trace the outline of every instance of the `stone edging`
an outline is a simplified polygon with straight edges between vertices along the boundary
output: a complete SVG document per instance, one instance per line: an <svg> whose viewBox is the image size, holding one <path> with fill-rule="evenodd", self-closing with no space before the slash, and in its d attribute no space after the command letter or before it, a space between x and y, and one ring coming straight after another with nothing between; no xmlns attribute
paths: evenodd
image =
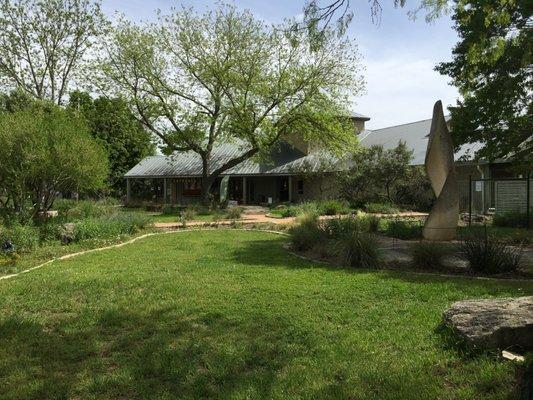
<svg viewBox="0 0 533 400"><path fill-rule="evenodd" d="M205 231L215 231L219 228L197 228L191 229L184 228L159 232L155 232L146 234L136 237L124 242L109 246L102 247L69 254L49 260L43 263L17 273L0 277L0 281L10 279L29 272L43 267L54 262L67 259L94 252L107 250L124 246L145 238L157 235L161 235L184 232ZM465 275L443 274L427 272L422 272L388 269L364 269L368 271L390 271L423 276L433 276L447 278L472 279L477 280L497 281L508 282L521 282L526 283L532 281L527 279L482 277ZM290 254L301 259L319 264L333 266L339 266L327 261L310 258L293 252L286 248L285 250ZM230 228L228 229L239 231L250 231L263 232L285 236L290 236L285 232L269 230L238 228Z"/></svg>

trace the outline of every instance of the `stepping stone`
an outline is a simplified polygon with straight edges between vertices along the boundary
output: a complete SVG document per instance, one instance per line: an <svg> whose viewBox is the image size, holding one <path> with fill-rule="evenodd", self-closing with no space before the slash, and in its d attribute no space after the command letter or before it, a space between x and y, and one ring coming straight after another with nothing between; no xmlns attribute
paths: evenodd
<svg viewBox="0 0 533 400"><path fill-rule="evenodd" d="M524 350L533 348L533 296L526 297L495 299L471 300L457 302L444 312L443 318L445 324L455 330L473 347L483 349L505 349L511 347L517 347Z"/></svg>

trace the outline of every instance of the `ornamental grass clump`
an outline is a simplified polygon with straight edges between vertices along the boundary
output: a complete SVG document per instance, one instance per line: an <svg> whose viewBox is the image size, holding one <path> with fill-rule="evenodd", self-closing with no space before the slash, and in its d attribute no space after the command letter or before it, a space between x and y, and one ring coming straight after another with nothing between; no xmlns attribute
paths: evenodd
<svg viewBox="0 0 533 400"><path fill-rule="evenodd" d="M414 266L428 270L439 270L444 268L444 259L453 253L453 248L449 245L445 243L430 241L422 241L413 244L410 248Z"/></svg>
<svg viewBox="0 0 533 400"><path fill-rule="evenodd" d="M344 235L337 240L337 245L339 254L346 265L351 267L364 268L376 267L380 260L381 254L379 244L375 236L355 230Z"/></svg>
<svg viewBox="0 0 533 400"><path fill-rule="evenodd" d="M468 262L471 269L477 272L489 274L496 274L516 271L520 267L522 255L522 248L509 246L506 243L500 242L485 234L484 236L475 236L469 237L462 241L460 248L460 256Z"/></svg>
<svg viewBox="0 0 533 400"><path fill-rule="evenodd" d="M317 214L309 213L310 214L305 214L299 217L297 224L290 228L291 242L294 249L300 251L312 250L316 245L327 239L325 234L320 225Z"/></svg>
<svg viewBox="0 0 533 400"><path fill-rule="evenodd" d="M226 219L236 220L241 218L244 211L245 210L241 207L235 206L236 207L231 207L226 210Z"/></svg>

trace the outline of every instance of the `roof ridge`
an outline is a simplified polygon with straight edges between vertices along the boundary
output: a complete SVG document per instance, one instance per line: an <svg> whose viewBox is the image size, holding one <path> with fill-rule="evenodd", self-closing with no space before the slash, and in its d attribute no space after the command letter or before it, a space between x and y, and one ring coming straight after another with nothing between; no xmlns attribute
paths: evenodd
<svg viewBox="0 0 533 400"><path fill-rule="evenodd" d="M382 128L376 129L371 130L371 132L398 127L406 125L409 125L418 123L426 121L430 121L433 119L431 118L426 118L428 119L423 119L411 122L409 122L401 124L394 125ZM450 117L450 115L445 115L444 117L445 119Z"/></svg>

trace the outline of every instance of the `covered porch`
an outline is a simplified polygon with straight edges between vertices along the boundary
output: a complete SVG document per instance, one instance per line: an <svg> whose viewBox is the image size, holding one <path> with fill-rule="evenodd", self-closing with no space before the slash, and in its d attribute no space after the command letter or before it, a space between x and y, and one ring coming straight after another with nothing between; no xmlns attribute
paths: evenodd
<svg viewBox="0 0 533 400"><path fill-rule="evenodd" d="M273 204L291 202L303 194L303 182L296 177L288 175L266 176L248 175L250 176L231 176L228 185L228 200L235 201L240 205ZM199 203L201 199L201 182L202 178L196 177L136 178L127 176L127 202L144 201L163 204L178 204L183 205ZM211 196L218 202L220 198L220 188L221 178L217 178L211 189Z"/></svg>

